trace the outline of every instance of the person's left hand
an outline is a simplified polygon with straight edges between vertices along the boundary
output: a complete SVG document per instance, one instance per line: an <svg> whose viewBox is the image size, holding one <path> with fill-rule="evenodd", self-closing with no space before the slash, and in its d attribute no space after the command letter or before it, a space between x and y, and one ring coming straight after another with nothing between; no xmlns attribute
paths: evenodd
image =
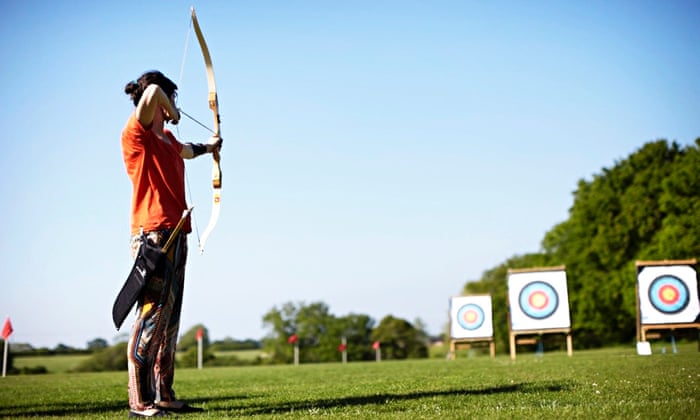
<svg viewBox="0 0 700 420"><path fill-rule="evenodd" d="M217 136L211 136L206 145L208 154L209 153L211 153L216 150L220 150L222 146L223 140L223 139Z"/></svg>

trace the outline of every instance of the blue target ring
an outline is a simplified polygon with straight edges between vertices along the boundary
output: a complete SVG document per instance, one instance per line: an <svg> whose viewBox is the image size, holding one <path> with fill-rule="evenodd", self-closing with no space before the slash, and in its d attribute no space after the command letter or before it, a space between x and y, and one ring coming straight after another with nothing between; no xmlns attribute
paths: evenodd
<svg viewBox="0 0 700 420"><path fill-rule="evenodd" d="M648 291L649 299L654 308L665 314L675 314L681 312L688 306L690 299L689 289L685 283L677 277L670 275L662 275L652 281Z"/></svg>
<svg viewBox="0 0 700 420"><path fill-rule="evenodd" d="M485 320L484 312L481 307L475 304L471 303L463 306L458 310L457 315L457 321L460 326L465 329L471 331L479 329L483 324Z"/></svg>
<svg viewBox="0 0 700 420"><path fill-rule="evenodd" d="M556 312L559 304L559 298L555 289L548 283L541 281L534 281L526 285L521 291L519 295L519 305L524 314L531 318L539 320L547 318Z"/></svg>

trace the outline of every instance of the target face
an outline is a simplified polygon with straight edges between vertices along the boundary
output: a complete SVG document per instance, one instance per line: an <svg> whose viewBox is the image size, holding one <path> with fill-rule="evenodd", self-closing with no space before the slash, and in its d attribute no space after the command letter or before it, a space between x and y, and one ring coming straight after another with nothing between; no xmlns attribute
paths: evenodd
<svg viewBox="0 0 700 420"><path fill-rule="evenodd" d="M652 305L658 310L663 313L670 314L675 314L680 312L687 307L689 300L689 290L685 283L680 279L674 276L666 275L659 277L652 281L649 290L649 298Z"/></svg>
<svg viewBox="0 0 700 420"><path fill-rule="evenodd" d="M461 307L457 313L457 321L461 327L467 330L473 331L479 328L483 325L484 321L484 313L481 307L475 304L470 303Z"/></svg>
<svg viewBox="0 0 700 420"><path fill-rule="evenodd" d="M559 302L558 294L554 288L550 284L540 281L534 281L521 289L519 300L520 307L524 314L536 320L544 319L551 316L557 309Z"/></svg>
<svg viewBox="0 0 700 420"><path fill-rule="evenodd" d="M493 334L492 310L491 297L488 295L474 295L468 296L453 297L450 302L451 334L451 338L491 338Z"/></svg>
<svg viewBox="0 0 700 420"><path fill-rule="evenodd" d="M521 272L509 273L508 282L508 291L509 295L511 330L516 331L564 328L570 328L567 282L565 270L554 270L553 271Z"/></svg>
<svg viewBox="0 0 700 420"><path fill-rule="evenodd" d="M650 266L642 267L638 274L641 324L689 323L693 323L700 314L700 305L698 301L697 282L697 275L693 267L678 265L674 266Z"/></svg>

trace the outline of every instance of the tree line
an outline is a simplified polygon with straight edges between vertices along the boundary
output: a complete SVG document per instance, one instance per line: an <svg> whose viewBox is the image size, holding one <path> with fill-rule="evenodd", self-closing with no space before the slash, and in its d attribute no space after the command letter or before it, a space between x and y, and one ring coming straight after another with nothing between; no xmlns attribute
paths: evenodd
<svg viewBox="0 0 700 420"><path fill-rule="evenodd" d="M683 147L665 140L649 142L626 158L618 161L610 168L604 168L590 180L580 180L573 194L574 200L568 219L554 226L543 236L540 252L514 256L483 273L480 279L469 281L463 286L463 294L487 293L492 296L495 340L499 349L508 349L507 270L511 269L565 265L575 347L586 348L633 342L636 336L636 261L698 259L700 253L700 137L693 144Z"/></svg>
<svg viewBox="0 0 700 420"><path fill-rule="evenodd" d="M344 338L346 345L345 349L349 361L375 360L375 351L373 346L376 342L381 348L382 358L392 360L428 357L429 338L420 319L414 323L389 315L385 316L375 327L375 320L365 314L351 314L343 316L337 316L331 313L329 306L322 302L304 303L287 302L279 307L275 306L263 316L263 324L269 331L263 339L263 350L272 363L290 363L293 359L293 344L299 348L299 362L304 363L311 363L339 361L339 346Z"/></svg>

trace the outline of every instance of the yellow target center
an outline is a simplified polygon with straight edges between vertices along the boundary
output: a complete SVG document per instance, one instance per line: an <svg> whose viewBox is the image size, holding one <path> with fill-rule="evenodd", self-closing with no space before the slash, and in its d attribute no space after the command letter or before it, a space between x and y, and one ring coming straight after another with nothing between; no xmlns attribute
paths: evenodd
<svg viewBox="0 0 700 420"><path fill-rule="evenodd" d="M675 288L668 286L666 286L661 288L660 293L660 298L665 302L675 302L678 298L678 292Z"/></svg>
<svg viewBox="0 0 700 420"><path fill-rule="evenodd" d="M542 308L546 306L548 302L547 296L544 293L540 292L536 292L531 295L529 301L530 301L530 305L535 308Z"/></svg>
<svg viewBox="0 0 700 420"><path fill-rule="evenodd" d="M464 320L468 323L472 323L476 321L477 319L477 314L473 311L469 310L471 311L467 311L464 315Z"/></svg>

